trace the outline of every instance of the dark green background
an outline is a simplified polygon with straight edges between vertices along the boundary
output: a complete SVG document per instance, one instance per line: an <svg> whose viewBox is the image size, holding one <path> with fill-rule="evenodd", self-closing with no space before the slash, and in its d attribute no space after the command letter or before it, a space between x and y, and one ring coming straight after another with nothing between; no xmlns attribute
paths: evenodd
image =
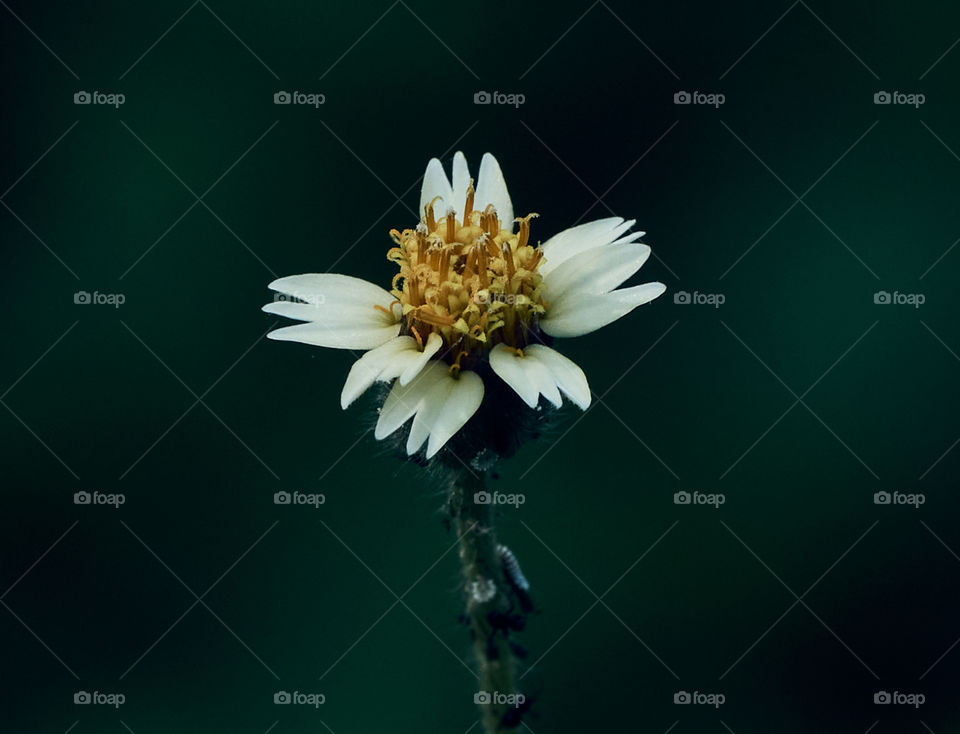
<svg viewBox="0 0 960 734"><path fill-rule="evenodd" d="M960 49L943 55L960 35L960 13L933 2L567 3L270 3L29 3L12 0L0 10L4 130L1 222L5 347L0 369L3 492L0 729L12 732L273 732L468 731L475 720L467 634L458 625L457 561L439 516L439 490L364 434L374 417L370 403L341 413L337 400L351 355L261 338L275 320L259 312L272 277L328 269L387 283L387 229L412 225L425 161L463 149L475 167L488 149L501 161L518 214L537 210L536 238L611 212L637 219L656 255L637 277L667 283L668 294L604 330L561 345L585 369L597 398L585 416L568 407L556 431L502 466L499 491L526 493L524 507L504 510L500 530L532 581L537 611L522 639L537 662L523 683L538 698L528 728L536 734L599 730L673 732L960 732L956 698L960 651L947 652L960 635L957 470L960 329L956 317L960 248L943 255L960 237L957 83ZM871 703L875 690L923 692L928 702L919 710ZM271 703L277 689L324 692L321 710ZM321 510L273 505L276 490L325 493ZM72 504L80 489L125 493L121 510ZM279 89L326 93L323 108L274 106ZM72 703L79 689L125 693L121 710ZM726 494L722 509L674 505L679 489ZM722 709L672 704L675 690L721 692ZM925 493L922 509L873 505L880 490ZM480 89L526 94L522 108L473 105ZM722 108L673 105L678 90L725 93ZM122 108L73 105L80 90L125 93ZM926 94L922 108L872 104L881 89ZM674 304L677 290L725 294L720 309ZM121 309L72 303L78 290L125 294ZM927 296L921 309L872 303L880 289ZM731 471L726 471L802 395L797 403Z"/></svg>

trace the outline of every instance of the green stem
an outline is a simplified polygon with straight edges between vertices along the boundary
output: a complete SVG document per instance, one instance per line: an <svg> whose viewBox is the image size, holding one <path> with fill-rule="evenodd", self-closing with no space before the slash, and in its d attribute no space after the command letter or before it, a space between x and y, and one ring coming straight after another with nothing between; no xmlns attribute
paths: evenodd
<svg viewBox="0 0 960 734"><path fill-rule="evenodd" d="M459 551L466 595L465 613L471 629L478 672L479 691L491 695L491 700L479 703L484 731L488 734L501 734L518 731L518 723L513 720L516 704L516 661L506 635L492 626L489 616L491 612L508 612L511 607L510 594L497 550L497 541L494 523L495 505L475 501L476 495L485 491L485 474L463 468L451 482L449 504L456 532L460 540Z"/></svg>

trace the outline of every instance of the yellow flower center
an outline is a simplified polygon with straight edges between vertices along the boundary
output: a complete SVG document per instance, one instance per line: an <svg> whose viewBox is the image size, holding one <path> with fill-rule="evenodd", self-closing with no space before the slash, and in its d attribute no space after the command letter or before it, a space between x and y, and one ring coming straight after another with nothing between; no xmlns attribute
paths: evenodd
<svg viewBox="0 0 960 734"><path fill-rule="evenodd" d="M400 268L392 283L392 292L401 305L404 319L403 333L412 335L423 344L433 331L440 334L457 368L462 357L474 350L486 350L502 342L518 350L528 343L530 331L536 331L538 317L545 312L541 276L537 271L543 255L540 249L529 244L530 221L536 214L517 219L518 233L503 228L492 204L479 211L473 210L474 188L471 180L461 222L452 210L439 220L435 218L432 202L427 205L422 219L415 229L391 230L390 235L396 245L386 256Z"/></svg>

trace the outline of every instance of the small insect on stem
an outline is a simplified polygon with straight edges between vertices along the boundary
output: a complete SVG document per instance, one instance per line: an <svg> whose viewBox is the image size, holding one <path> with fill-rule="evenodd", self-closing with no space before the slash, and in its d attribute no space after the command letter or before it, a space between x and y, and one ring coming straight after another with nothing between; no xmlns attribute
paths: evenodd
<svg viewBox="0 0 960 734"><path fill-rule="evenodd" d="M529 594L530 585L523 573L515 554L505 545L501 544L497 546L497 551L505 577L514 591L525 611L529 612L532 606Z"/></svg>

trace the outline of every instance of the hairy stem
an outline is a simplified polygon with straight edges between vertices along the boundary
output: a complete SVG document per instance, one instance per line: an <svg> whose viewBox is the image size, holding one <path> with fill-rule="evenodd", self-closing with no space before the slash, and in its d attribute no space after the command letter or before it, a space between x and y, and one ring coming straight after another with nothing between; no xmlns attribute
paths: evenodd
<svg viewBox="0 0 960 734"><path fill-rule="evenodd" d="M456 532L460 540L459 553L464 581L466 601L465 615L469 623L476 658L479 686L478 691L488 695L477 698L485 734L499 734L518 731L519 719L516 701L516 661L506 634L491 623L491 613L507 613L511 608L510 593L497 550L497 541L494 523L495 505L480 501L485 490L485 473L474 473L464 467L454 477L450 487L449 504Z"/></svg>

